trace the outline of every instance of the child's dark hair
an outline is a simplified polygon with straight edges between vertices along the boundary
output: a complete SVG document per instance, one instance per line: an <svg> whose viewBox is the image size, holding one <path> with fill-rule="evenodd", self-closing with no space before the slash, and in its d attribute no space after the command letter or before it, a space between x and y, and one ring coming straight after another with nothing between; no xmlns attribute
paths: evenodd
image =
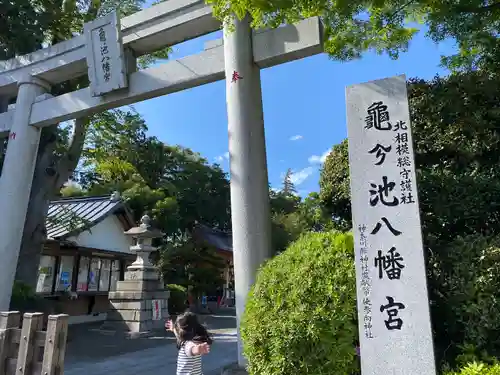
<svg viewBox="0 0 500 375"><path fill-rule="evenodd" d="M189 312L185 312L177 317L176 322L175 320L174 328L177 334L177 346L179 350L186 341L192 341L196 343L207 343L211 345L213 341L209 335L205 327L199 323L196 314Z"/></svg>

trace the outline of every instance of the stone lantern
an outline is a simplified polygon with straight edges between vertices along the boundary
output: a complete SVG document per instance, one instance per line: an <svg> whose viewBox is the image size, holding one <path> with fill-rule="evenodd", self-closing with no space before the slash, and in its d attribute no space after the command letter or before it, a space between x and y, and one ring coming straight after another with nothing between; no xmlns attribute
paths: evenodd
<svg viewBox="0 0 500 375"><path fill-rule="evenodd" d="M129 249L137 254L137 258L127 269L132 272L138 271L134 275L144 274L148 272L157 273L157 269L150 261L150 254L157 251L157 248L152 246L152 239L163 236L162 232L151 227L149 216L145 215L141 218L141 224L137 227L133 227L124 234L130 236L134 244Z"/></svg>
<svg viewBox="0 0 500 375"><path fill-rule="evenodd" d="M160 231L152 228L149 217L146 215L141 218L141 224L124 233L132 238L132 245L129 249L137 255L136 259L127 269L124 276L124 281L117 282L116 291L110 292L109 297L112 308L102 329L108 329L112 328L125 331L131 337L141 337L150 335L157 330L164 330L164 320L169 317L167 305L169 293L164 287L158 270L150 261L150 254L158 250L152 244L153 239L163 235Z"/></svg>

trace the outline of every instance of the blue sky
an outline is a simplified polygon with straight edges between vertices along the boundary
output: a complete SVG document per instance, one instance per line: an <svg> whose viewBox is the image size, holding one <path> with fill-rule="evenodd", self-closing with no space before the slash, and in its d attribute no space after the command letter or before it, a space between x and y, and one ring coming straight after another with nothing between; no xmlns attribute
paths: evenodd
<svg viewBox="0 0 500 375"><path fill-rule="evenodd" d="M345 109L345 86L405 73L407 77L431 78L437 74L443 75L448 73L439 66L440 56L449 54L454 50L451 43L437 45L424 37L423 32L412 41L408 52L401 55L397 61L368 52L361 60L345 63L334 62L324 54L266 69L261 71L268 161L269 181L273 187L280 187L284 172L290 167L295 173L294 178L299 194L304 196L313 191L318 191L319 172L321 163L329 149L346 138ZM218 162L227 172L229 166L227 158L228 144L224 80L196 88L138 103L133 105L145 119L152 135L169 144L179 144L200 153L211 162ZM179 45L174 47L173 59L196 53L202 50L205 41L222 37L218 32Z"/></svg>

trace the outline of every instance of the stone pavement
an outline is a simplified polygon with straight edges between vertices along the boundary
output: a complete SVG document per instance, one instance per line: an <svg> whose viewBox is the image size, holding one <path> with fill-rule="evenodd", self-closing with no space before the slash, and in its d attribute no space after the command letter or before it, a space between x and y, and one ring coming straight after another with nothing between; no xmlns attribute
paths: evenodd
<svg viewBox="0 0 500 375"><path fill-rule="evenodd" d="M166 375L175 374L176 366L177 349L172 338L156 347L145 349L108 358L102 358L93 362L72 362L66 363L64 374L69 375L155 375L163 374ZM216 375L220 374L223 367L237 361L237 355L236 332L230 334L214 334L214 342L211 353L204 357L203 362L203 370L205 375Z"/></svg>
<svg viewBox="0 0 500 375"><path fill-rule="evenodd" d="M129 339L97 331L98 325L87 325L70 328L69 339L65 362L65 375L144 375L175 374L177 351L173 334L162 334L149 338ZM221 373L221 368L237 360L237 349L236 320L234 316L222 315L212 315L200 317L214 337L214 343L210 354L204 357L203 366L205 375L217 375Z"/></svg>

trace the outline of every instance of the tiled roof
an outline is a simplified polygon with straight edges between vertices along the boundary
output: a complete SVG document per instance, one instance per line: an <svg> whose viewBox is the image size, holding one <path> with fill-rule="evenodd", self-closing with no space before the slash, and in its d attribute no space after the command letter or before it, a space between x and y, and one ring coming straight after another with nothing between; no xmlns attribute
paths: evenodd
<svg viewBox="0 0 500 375"><path fill-rule="evenodd" d="M232 235L226 232L211 228L201 224L197 224L196 231L199 237L200 237L209 244L214 247L218 249L233 252L232 243Z"/></svg>
<svg viewBox="0 0 500 375"><path fill-rule="evenodd" d="M53 239L62 240L75 235L91 228L110 215L120 213L124 215L127 223L133 226L133 220L128 210L122 200L115 193L113 195L77 198L66 198L50 202L46 221L47 239Z"/></svg>

